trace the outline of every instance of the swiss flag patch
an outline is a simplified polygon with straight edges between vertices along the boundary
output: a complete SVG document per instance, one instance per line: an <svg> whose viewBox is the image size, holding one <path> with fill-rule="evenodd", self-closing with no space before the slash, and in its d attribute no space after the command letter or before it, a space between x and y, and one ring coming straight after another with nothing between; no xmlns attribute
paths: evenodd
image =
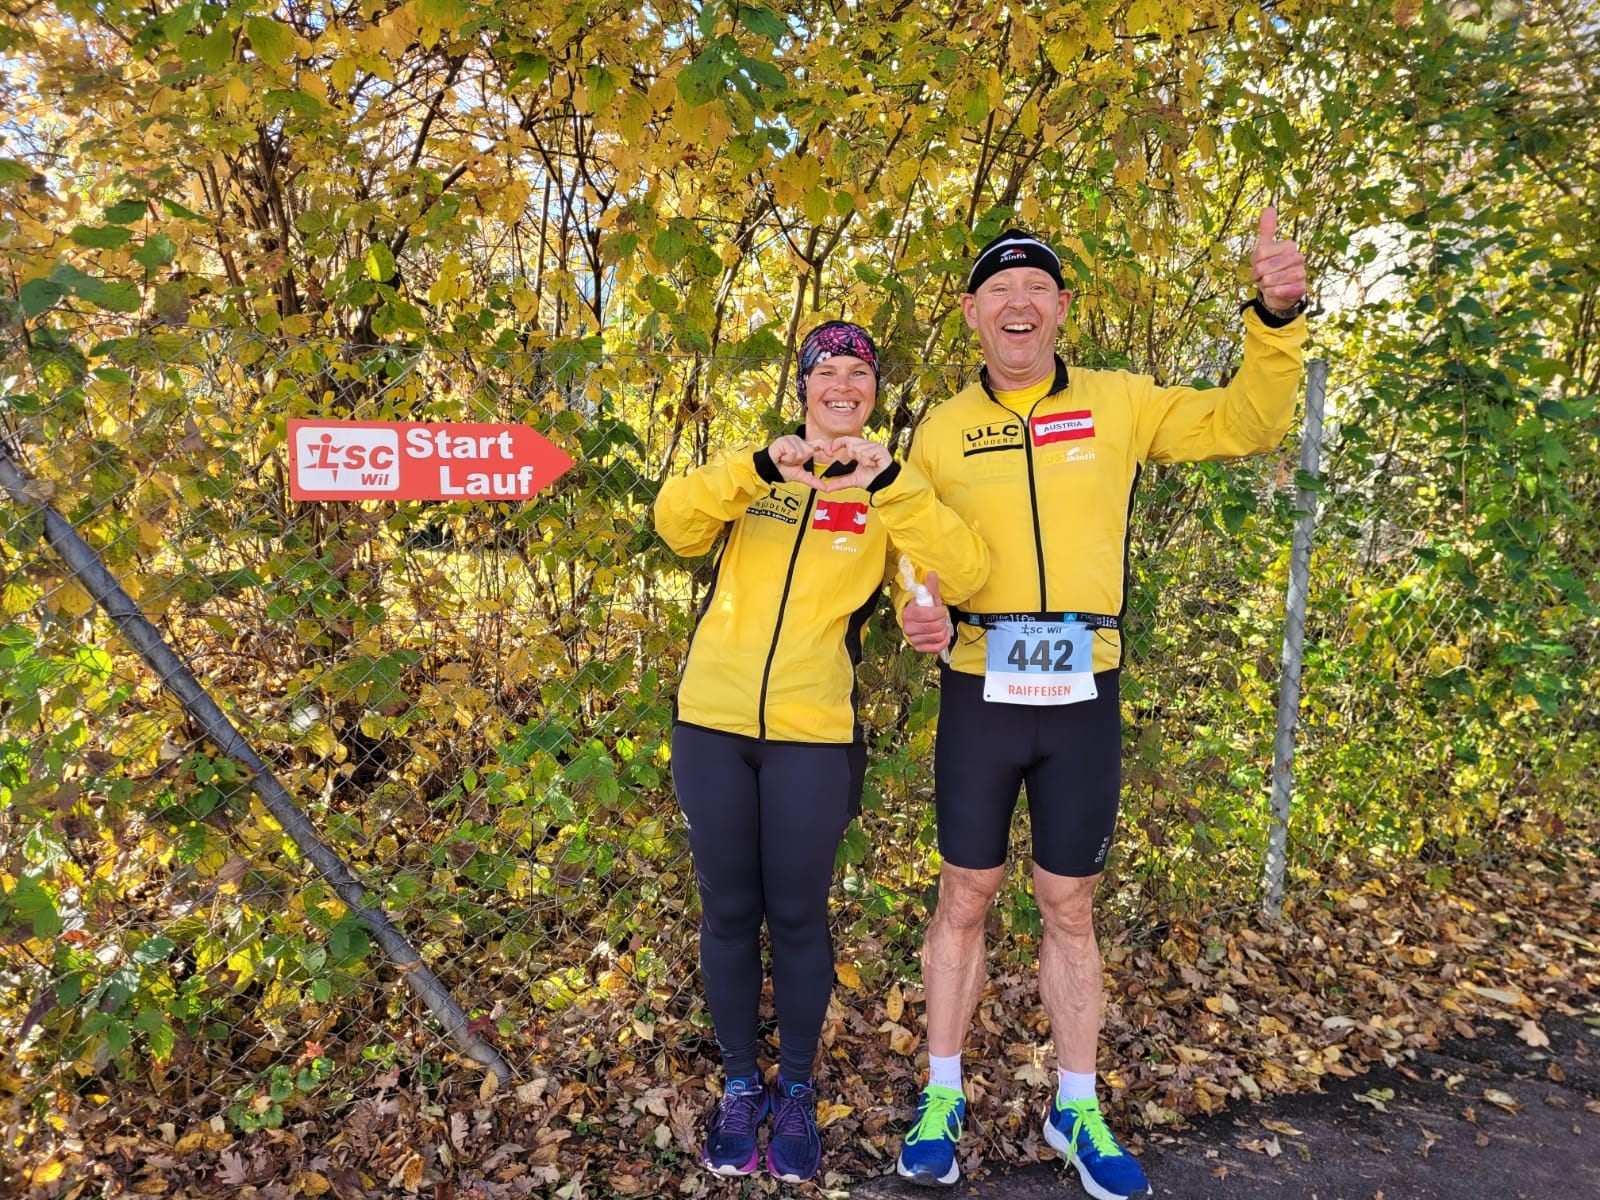
<svg viewBox="0 0 1600 1200"><path fill-rule="evenodd" d="M1033 444L1037 446L1060 441L1083 439L1095 436L1092 411L1084 410L1032 417L1029 421Z"/></svg>
<svg viewBox="0 0 1600 1200"><path fill-rule="evenodd" d="M868 505L864 502L820 501L816 503L812 524L814 530L859 534L865 531L867 521Z"/></svg>

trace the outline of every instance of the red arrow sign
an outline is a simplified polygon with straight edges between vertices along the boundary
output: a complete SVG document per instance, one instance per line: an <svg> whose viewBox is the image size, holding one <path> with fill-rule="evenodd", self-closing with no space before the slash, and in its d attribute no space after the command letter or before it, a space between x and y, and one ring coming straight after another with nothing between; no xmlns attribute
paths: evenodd
<svg viewBox="0 0 1600 1200"><path fill-rule="evenodd" d="M433 500L466 499L517 501L529 499L574 465L572 458L531 427L509 424L378 422L289 419L290 497L297 500Z"/></svg>

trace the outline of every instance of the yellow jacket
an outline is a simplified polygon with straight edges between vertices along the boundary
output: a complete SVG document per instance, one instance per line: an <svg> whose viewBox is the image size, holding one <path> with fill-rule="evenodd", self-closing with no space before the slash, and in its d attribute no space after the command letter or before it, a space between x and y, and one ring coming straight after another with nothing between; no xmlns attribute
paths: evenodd
<svg viewBox="0 0 1600 1200"><path fill-rule="evenodd" d="M946 597L959 601L975 593L988 573L989 554L981 539L935 497L925 478L893 463L869 487L822 493L800 483L784 482L764 449L745 446L689 474L665 481L655 503L655 526L669 546L681 556L704 555L727 533L689 650L677 701L679 722L770 741L847 744L861 739L855 712L855 667L860 657L860 632L903 550L921 572L938 570ZM824 475L848 473L848 467L835 463Z"/></svg>
<svg viewBox="0 0 1600 1200"><path fill-rule="evenodd" d="M931 481L936 493L987 542L992 565L985 584L968 598L946 594L946 602L969 614L1077 612L1101 617L1095 632L1093 669L1100 672L1120 665L1130 511L1142 464L1229 458L1264 452L1280 443L1292 419L1306 336L1304 317L1274 326L1253 306L1246 308L1243 365L1227 387L1211 389L1156 386L1151 377L1120 371L1068 369L1058 360L1051 389L1024 418L999 403L983 378L933 410L916 429L907 464ZM974 675L985 672L984 628L959 619L951 667ZM897 585L894 600L899 613L911 597Z"/></svg>

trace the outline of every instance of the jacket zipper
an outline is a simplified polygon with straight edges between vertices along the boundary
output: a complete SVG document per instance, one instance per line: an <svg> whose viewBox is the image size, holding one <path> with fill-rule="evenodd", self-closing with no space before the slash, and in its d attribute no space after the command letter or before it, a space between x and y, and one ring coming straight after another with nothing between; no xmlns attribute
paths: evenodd
<svg viewBox="0 0 1600 1200"><path fill-rule="evenodd" d="M1039 404L1051 398L1050 393L1032 406L1027 417L1023 419L1023 433L1035 543L1039 585L1039 612L1048 611L1045 561L1042 539L1042 532L1032 450L1032 418Z"/></svg>
<svg viewBox="0 0 1600 1200"><path fill-rule="evenodd" d="M1032 430L1031 421L1039 405L1061 393L1052 390L1034 404L1027 415L1021 418L1031 511L1038 569L1039 597L1039 612L1048 612L1045 561L1032 450ZM1018 415L997 400L992 394L988 398L1009 415Z"/></svg>
<svg viewBox="0 0 1600 1200"><path fill-rule="evenodd" d="M817 494L815 489L807 488L807 497L789 562L775 622L772 641L764 668L758 706L758 737L764 740L766 736L765 710L771 671L781 633L786 606L799 553L805 536L808 531L813 502Z"/></svg>

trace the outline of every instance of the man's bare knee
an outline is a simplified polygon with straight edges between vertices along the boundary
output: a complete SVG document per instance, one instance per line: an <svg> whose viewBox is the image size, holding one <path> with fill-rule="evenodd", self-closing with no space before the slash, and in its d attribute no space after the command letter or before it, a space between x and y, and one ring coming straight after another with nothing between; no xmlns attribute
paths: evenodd
<svg viewBox="0 0 1600 1200"><path fill-rule="evenodd" d="M1035 897L1046 932L1072 940L1092 940L1094 936L1093 913L1093 899L1100 875L1078 877L1055 875L1034 867Z"/></svg>
<svg viewBox="0 0 1600 1200"><path fill-rule="evenodd" d="M997 894L1003 875L1004 867L982 870L955 867L947 864L941 870L938 901L934 919L935 924L966 932L982 927Z"/></svg>

